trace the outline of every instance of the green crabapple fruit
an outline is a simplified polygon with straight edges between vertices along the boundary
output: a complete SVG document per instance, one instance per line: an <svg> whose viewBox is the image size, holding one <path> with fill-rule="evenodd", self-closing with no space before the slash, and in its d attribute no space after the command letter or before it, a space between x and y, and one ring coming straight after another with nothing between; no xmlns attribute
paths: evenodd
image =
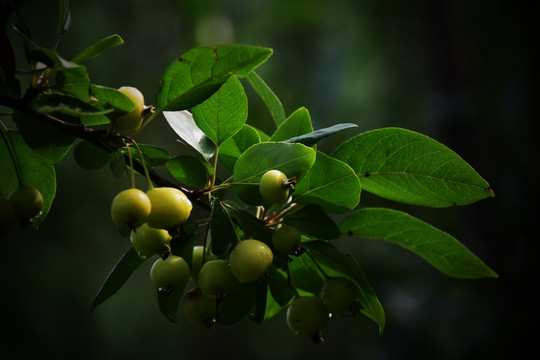
<svg viewBox="0 0 540 360"><path fill-rule="evenodd" d="M292 254L298 249L301 239L301 235L299 231L294 227L289 225L284 224L274 231L272 237L272 243L277 250L282 253L287 254Z"/></svg>
<svg viewBox="0 0 540 360"><path fill-rule="evenodd" d="M111 210L111 217L116 226L120 229L133 229L138 227L145 223L151 211L151 203L149 198L146 193L141 190L135 188L131 188L119 192L112 201Z"/></svg>
<svg viewBox="0 0 540 360"><path fill-rule="evenodd" d="M261 177L259 185L259 190L262 197L267 201L271 203L281 203L287 199L289 195L289 191L290 187L287 183L287 178L285 174L278 170L269 170Z"/></svg>
<svg viewBox="0 0 540 360"><path fill-rule="evenodd" d="M236 278L234 276L231 271L229 263L226 260L220 259L211 260L204 263L200 270L197 283L202 292L206 294L216 295L228 293L234 289L237 284Z"/></svg>
<svg viewBox="0 0 540 360"><path fill-rule="evenodd" d="M192 256L191 277L193 281L197 282L198 276L201 268L203 264L203 260L204 246L194 246ZM207 252L204 256L204 261L216 260L218 257L210 252Z"/></svg>
<svg viewBox="0 0 540 360"><path fill-rule="evenodd" d="M264 243L260 241L252 239L240 241L231 252L229 260L231 271L239 283L248 283L263 278L267 273L267 271L273 260L273 254L270 248Z"/></svg>
<svg viewBox="0 0 540 360"><path fill-rule="evenodd" d="M354 302L356 297L356 289L353 283L349 279L342 277L330 277L326 279L321 292L321 299L327 310L333 314L341 314L349 310Z"/></svg>
<svg viewBox="0 0 540 360"><path fill-rule="evenodd" d="M287 323L291 331L297 335L304 336L312 336L320 332L327 324L330 317L329 313L323 304L320 298L313 296L302 296L297 298L289 305L286 317Z"/></svg>
<svg viewBox="0 0 540 360"><path fill-rule="evenodd" d="M150 273L151 279L155 286L161 289L173 290L174 289L182 289L187 283L189 279L189 267L183 258L169 253L169 256L164 260L161 258L157 259L152 266Z"/></svg>
<svg viewBox="0 0 540 360"><path fill-rule="evenodd" d="M215 295L207 294L203 293L200 288L193 288L184 294L181 305L184 316L190 322L199 323L206 327L210 327L214 322L215 317L217 316L217 303Z"/></svg>
<svg viewBox="0 0 540 360"><path fill-rule="evenodd" d="M159 253L166 252L171 239L171 236L167 230L163 229L152 228L146 222L143 225L133 230L130 235L130 241L140 257L145 258Z"/></svg>
<svg viewBox="0 0 540 360"><path fill-rule="evenodd" d="M20 185L9 194L8 199L12 205L15 212L16 217L23 220L29 220L39 215L43 208L43 196L39 190L29 185Z"/></svg>
<svg viewBox="0 0 540 360"><path fill-rule="evenodd" d="M192 203L182 191L176 188L170 187L159 187L150 189L147 193L151 203L151 211L146 222L152 227L166 229L174 229L181 225L189 218L192 208Z"/></svg>
<svg viewBox="0 0 540 360"><path fill-rule="evenodd" d="M127 131L134 130L138 129L141 125L143 117L142 113L144 109L144 96L137 88L128 86L123 86L118 89L118 91L125 95L135 104L135 108L131 111L123 115L119 116L115 118L114 122L119 130L123 130Z"/></svg>
<svg viewBox="0 0 540 360"><path fill-rule="evenodd" d="M7 198L0 197L0 231L3 229L7 229L13 225L16 221L15 210L11 202Z"/></svg>

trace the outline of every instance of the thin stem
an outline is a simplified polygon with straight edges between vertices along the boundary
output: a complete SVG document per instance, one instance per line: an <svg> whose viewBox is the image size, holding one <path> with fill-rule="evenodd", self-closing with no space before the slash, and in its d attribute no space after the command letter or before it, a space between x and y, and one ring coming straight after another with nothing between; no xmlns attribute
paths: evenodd
<svg viewBox="0 0 540 360"><path fill-rule="evenodd" d="M13 165L15 169L16 174L19 185L23 185L22 173L21 173L18 161L18 159L13 148L13 144L9 135L8 129L2 121L0 121L1 126L0 131L0 132L5 143L9 154L12 160Z"/></svg>
<svg viewBox="0 0 540 360"><path fill-rule="evenodd" d="M132 142L138 151L139 155L144 171L147 182L148 190L152 190L154 187L150 177L150 175L146 165L146 161L144 160L144 156L138 145L135 141L135 140L129 137L125 137L127 138Z"/></svg>
<svg viewBox="0 0 540 360"><path fill-rule="evenodd" d="M128 155L130 166L130 168L128 172L128 176L130 177L131 188L136 188L135 180L135 176L133 166L133 161L130 146L129 148L129 143L126 143L126 147L128 151Z"/></svg>
<svg viewBox="0 0 540 360"><path fill-rule="evenodd" d="M216 179L217 169L217 165L219 150L219 146L216 146L216 151L214 156L213 167L214 170L212 176L210 187L211 189L214 187Z"/></svg>
<svg viewBox="0 0 540 360"><path fill-rule="evenodd" d="M298 292L290 267L290 263L287 263L287 270L288 278L290 285L290 286L294 293L296 298L300 297L301 296Z"/></svg>
<svg viewBox="0 0 540 360"><path fill-rule="evenodd" d="M160 113L161 115L162 110L158 110L160 111L153 112L147 120L143 122L143 124L131 134L131 137L135 137L138 134L152 122Z"/></svg>
<svg viewBox="0 0 540 360"><path fill-rule="evenodd" d="M313 257L309 251L310 250L306 249L305 252L312 261L313 262L324 277L325 279L329 278L329 275L322 269L318 263Z"/></svg>

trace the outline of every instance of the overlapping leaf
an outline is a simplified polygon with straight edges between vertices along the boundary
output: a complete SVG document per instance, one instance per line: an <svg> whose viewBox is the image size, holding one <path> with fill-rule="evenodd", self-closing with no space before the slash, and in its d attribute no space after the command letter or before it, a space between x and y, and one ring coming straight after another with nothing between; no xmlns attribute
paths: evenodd
<svg viewBox="0 0 540 360"><path fill-rule="evenodd" d="M232 75L243 77L267 60L272 55L272 50L267 48L239 45L221 45L214 48L195 48L187 52L171 64L164 72L161 79L161 87L157 97L157 109L163 111L185 110L202 102L211 96Z"/></svg>
<svg viewBox="0 0 540 360"><path fill-rule="evenodd" d="M330 157L321 152L317 152L316 161L307 174L296 186L293 196L295 202L307 204L316 204L321 206L327 210L333 212L343 212L352 209L358 205L360 197L360 182L353 169L345 163L339 160Z"/></svg>
<svg viewBox="0 0 540 360"><path fill-rule="evenodd" d="M170 126L185 144L189 146L203 156L207 161L215 154L216 146L196 124L191 113L184 111L166 111L162 113Z"/></svg>

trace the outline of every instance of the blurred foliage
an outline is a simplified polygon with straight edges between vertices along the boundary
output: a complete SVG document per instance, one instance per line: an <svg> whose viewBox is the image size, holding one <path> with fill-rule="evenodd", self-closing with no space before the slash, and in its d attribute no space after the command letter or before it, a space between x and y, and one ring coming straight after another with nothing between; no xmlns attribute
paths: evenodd
<svg viewBox="0 0 540 360"><path fill-rule="evenodd" d="M507 1L392 1L254 0L154 1L144 0L90 1L72 0L71 4L72 28L61 41L57 51L69 58L93 42L117 32L126 42L87 63L93 82L113 87L128 85L140 87L149 103L155 101L160 75L170 61L193 46L232 42L272 47L275 55L259 71L285 105L287 116L302 105L309 109L316 129L342 122L358 124L360 132L384 126L400 126L425 133L453 149L489 180L497 197L470 206L433 212L413 207L405 209L455 236L500 274L500 279L466 281L447 278L407 252L391 245L367 240L351 243L346 237L336 241L357 256L387 312L387 331L380 337L374 324L363 318L338 320L326 330L326 345L315 345L291 334L282 315L261 326L247 320L233 327L205 329L190 325L172 325L159 315L147 269L143 267L116 296L90 315L91 300L118 257L129 247L129 240L119 236L108 215L112 196L128 185L128 179L113 179L107 170L85 171L75 166L72 155L57 167L58 193L46 222L35 232L20 228L1 240L5 254L1 263L4 315L0 357L36 355L83 359L213 357L262 359L325 358L402 359L433 358L442 359L517 358L533 345L532 317L537 311L533 288L536 281L532 259L538 248L529 235L538 214L528 189L535 189L534 174L538 174L538 145L532 125L538 118L531 91L536 85L536 59L532 56L534 12L525 5ZM52 44L57 24L57 1L16 1L38 45ZM140 137L142 142L164 144L175 156L180 151L173 132L157 120ZM263 128L271 119L261 103L251 95L249 120ZM384 205L384 201L364 193L362 205ZM10 32L17 56L22 56L20 39ZM331 138L319 146L334 148Z"/></svg>

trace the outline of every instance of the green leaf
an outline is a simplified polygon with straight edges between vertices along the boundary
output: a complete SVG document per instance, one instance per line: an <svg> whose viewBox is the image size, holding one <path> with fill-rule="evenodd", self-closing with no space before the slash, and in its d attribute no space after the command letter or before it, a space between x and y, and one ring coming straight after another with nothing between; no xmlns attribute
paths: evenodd
<svg viewBox="0 0 540 360"><path fill-rule="evenodd" d="M212 48L197 48L190 50L173 62L164 72L161 79L161 87L157 96L157 110L162 111L166 110L171 111L188 109L202 102L211 96L232 75L243 77L267 60L272 55L272 50L268 48L256 47L241 45L223 45Z"/></svg>
<svg viewBox="0 0 540 360"><path fill-rule="evenodd" d="M156 289L156 295L158 304L160 311L164 317L173 323L177 323L177 316L179 305L182 299L183 293L184 288L173 289L170 293L164 292L157 288Z"/></svg>
<svg viewBox="0 0 540 360"><path fill-rule="evenodd" d="M7 146L9 146L19 165L23 183L32 186L40 191L44 200L42 214L34 219L32 227L37 228L40 223L46 218L56 193L56 175L53 165L34 152L26 143L20 133L15 131L2 132L2 137L0 137L0 172L1 176L0 187L0 195L7 198L12 191L19 186L16 170L9 152Z"/></svg>
<svg viewBox="0 0 540 360"><path fill-rule="evenodd" d="M157 146L146 144L138 144L139 148L143 154L144 160L148 166L153 167L162 165L166 164L169 160L170 156L167 150L163 148ZM130 148L131 152L136 159L141 160L140 154L136 147L131 146Z"/></svg>
<svg viewBox="0 0 540 360"><path fill-rule="evenodd" d="M306 204L317 204L329 211L337 213L347 211L355 208L359 204L361 188L359 180L352 168L345 163L339 160L330 157L321 152L317 152L315 163L308 173L296 186L293 194L293 198L295 202Z"/></svg>
<svg viewBox="0 0 540 360"><path fill-rule="evenodd" d="M197 187L202 189L207 185L212 171L213 171L209 163L197 157L189 155L179 155L167 161L166 166L170 173L180 182L189 186Z"/></svg>
<svg viewBox="0 0 540 360"><path fill-rule="evenodd" d="M123 39L118 35L114 34L100 40L87 48L80 53L71 60L74 63L79 63L99 55L100 53L109 48L123 44L124 43Z"/></svg>
<svg viewBox="0 0 540 360"><path fill-rule="evenodd" d="M256 283L247 283L245 284L238 284L233 291L224 295L219 303L217 312L216 323L223 325L229 325L237 322L249 315L255 305Z"/></svg>
<svg viewBox="0 0 540 360"><path fill-rule="evenodd" d="M210 232L211 236L212 252L219 257L224 257L234 246L238 240L232 221L228 212L224 205L218 200L216 199L212 201L210 219Z"/></svg>
<svg viewBox="0 0 540 360"><path fill-rule="evenodd" d="M252 72L246 77L250 84L266 105L277 127L285 121L285 111L281 102L275 94L263 80L256 72Z"/></svg>
<svg viewBox="0 0 540 360"><path fill-rule="evenodd" d="M256 129L245 123L242 128L238 132L221 144L219 151L219 161L229 172L233 172L234 165L241 154L247 150L251 146L260 142L261 140L259 134Z"/></svg>
<svg viewBox="0 0 540 360"><path fill-rule="evenodd" d="M284 223L292 226L298 229L302 233L315 238L322 239L333 239L338 238L341 234L339 227L327 214L319 205L307 205L289 215L284 218Z"/></svg>
<svg viewBox="0 0 540 360"><path fill-rule="evenodd" d="M488 183L478 175L474 169L455 153L443 145L424 135L398 128L384 128L363 133L356 136L343 144L335 150L332 156L349 164L360 177L362 189L391 200L418 205L437 207L444 207L468 204L494 195Z"/></svg>
<svg viewBox="0 0 540 360"><path fill-rule="evenodd" d="M357 235L362 237L383 240L396 244L417 254L441 272L452 277L469 279L474 278L497 277L496 273L488 267L462 244L450 235L424 222L405 213L396 210L380 208L366 208L358 211L343 220L340 224L341 232Z"/></svg>
<svg viewBox="0 0 540 360"><path fill-rule="evenodd" d="M319 296L321 290L325 280L317 265L307 253L304 253L299 256L295 256L292 261L288 264L297 292L302 296Z"/></svg>
<svg viewBox="0 0 540 360"><path fill-rule="evenodd" d="M310 132L303 135L296 136L288 139L284 142L293 143L301 143L307 146L311 146L315 144L319 141L325 138L335 134L341 131L352 128L357 127L357 124L347 123L339 124L329 127Z"/></svg>
<svg viewBox="0 0 540 360"><path fill-rule="evenodd" d="M84 66L66 62L65 60L61 59L61 62L53 68L57 71L56 76L56 81L58 86L63 90L73 95L83 101L86 102L90 101L89 89L90 83L86 69Z"/></svg>
<svg viewBox="0 0 540 360"><path fill-rule="evenodd" d="M51 164L55 165L59 163L67 153L71 147L75 139L74 135L66 134L55 127L32 116L18 112L13 113L13 119L25 141L36 153Z"/></svg>
<svg viewBox="0 0 540 360"><path fill-rule="evenodd" d="M101 168L105 166L109 161L110 157L110 153L103 149L95 146L91 142L85 141L81 141L75 146L73 154L76 162L81 168L88 170L96 170Z"/></svg>
<svg viewBox="0 0 540 360"><path fill-rule="evenodd" d="M268 288L266 296L266 305L264 311L264 315L261 322L264 322L278 314L287 307L294 298L294 293L290 287L288 281L285 271L272 266L269 269L269 273Z"/></svg>
<svg viewBox="0 0 540 360"><path fill-rule="evenodd" d="M342 252L328 242L322 241L311 241L303 243L303 247L307 248L312 257L328 276L341 276L346 277L353 281L358 287L360 297L359 301L363 308L361 312L379 325L379 332L382 333L385 326L385 315L382 307L363 271L357 261L351 255Z"/></svg>
<svg viewBox="0 0 540 360"><path fill-rule="evenodd" d="M115 151L110 154L109 166L111 171L113 175L116 179L120 179L124 174L126 169L125 162L124 154L119 150Z"/></svg>
<svg viewBox="0 0 540 360"><path fill-rule="evenodd" d="M278 128L274 134L270 137L270 141L284 141L294 137L306 134L313 132L312 121L309 113L306 108L303 107L298 109L285 120Z"/></svg>
<svg viewBox="0 0 540 360"><path fill-rule="evenodd" d="M243 126L247 118L247 109L248 111L247 98L244 89L236 76L231 76L210 98L193 108L193 118L198 127L218 146L238 132Z"/></svg>
<svg viewBox="0 0 540 360"><path fill-rule="evenodd" d="M236 221L238 222L245 234L251 238L256 239L270 245L272 240L272 235L273 231L260 219L256 217L248 212L244 210L239 209L228 204L224 204L227 210L234 216Z"/></svg>
<svg viewBox="0 0 540 360"><path fill-rule="evenodd" d="M132 246L119 260L107 277L94 299L91 306L91 312L98 306L117 292L122 287L132 274L141 264L145 262L147 258L141 258L137 253Z"/></svg>
<svg viewBox="0 0 540 360"><path fill-rule="evenodd" d="M166 111L162 113L170 126L181 139L185 143L200 154L207 160L211 158L215 153L216 149L215 145L198 127L194 121L191 113L184 111L178 111L172 112Z"/></svg>
<svg viewBox="0 0 540 360"><path fill-rule="evenodd" d="M259 205L264 202L259 192L258 185L260 179L265 172L274 169L280 170L289 178L294 178L301 180L311 167L315 160L315 150L300 144L290 144L269 142L267 143L260 143L252 146L240 156L235 164L233 172L234 180L235 184L252 184L250 185L237 185L235 189L240 198L246 203L254 205Z"/></svg>
<svg viewBox="0 0 540 360"><path fill-rule="evenodd" d="M127 96L121 92L116 89L95 84L91 84L90 88L92 95L102 103L107 104L120 111L121 112L129 112L135 109L135 103Z"/></svg>
<svg viewBox="0 0 540 360"><path fill-rule="evenodd" d="M112 112L114 109L105 109L95 106L93 106L75 97L56 93L51 94L43 94L38 97L32 102L32 106L37 112L54 115L58 113L66 114L75 117L80 117L84 115L91 116L97 116L106 114Z"/></svg>

